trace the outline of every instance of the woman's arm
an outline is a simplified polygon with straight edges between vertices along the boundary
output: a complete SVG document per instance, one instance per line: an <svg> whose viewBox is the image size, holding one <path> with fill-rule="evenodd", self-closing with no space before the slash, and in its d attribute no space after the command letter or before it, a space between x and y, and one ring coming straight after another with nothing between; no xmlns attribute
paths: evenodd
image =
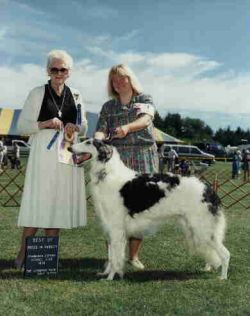
<svg viewBox="0 0 250 316"><path fill-rule="evenodd" d="M33 89L29 94L25 102L19 118L18 120L17 127L20 133L23 134L30 135L38 132L39 130L39 122L37 122L37 120L41 106L44 94L44 86L42 87L38 87Z"/></svg>
<svg viewBox="0 0 250 316"><path fill-rule="evenodd" d="M149 95L147 95L143 94L138 96L138 100L134 105L134 107L137 111L137 116L141 115L142 114L147 114L151 116L153 120L156 110L152 97Z"/></svg>
<svg viewBox="0 0 250 316"><path fill-rule="evenodd" d="M94 138L101 140L104 140L108 135L108 115L109 115L107 110L105 104L104 104L100 112L97 124L96 131L94 135Z"/></svg>
<svg viewBox="0 0 250 316"><path fill-rule="evenodd" d="M148 126L152 124L152 116L148 114L142 114L144 115L140 115L140 117L133 122L130 123L119 127L115 129L115 137L119 138L123 138L124 137L128 134L134 132L147 128Z"/></svg>
<svg viewBox="0 0 250 316"><path fill-rule="evenodd" d="M144 129L151 125L154 117L155 112L155 108L152 97L149 95L141 94L143 95L138 96L139 101L134 104L134 108L136 109L137 119L134 121L128 124L119 127L115 129L116 134L115 137L120 138L124 138L127 134L139 131L140 130Z"/></svg>

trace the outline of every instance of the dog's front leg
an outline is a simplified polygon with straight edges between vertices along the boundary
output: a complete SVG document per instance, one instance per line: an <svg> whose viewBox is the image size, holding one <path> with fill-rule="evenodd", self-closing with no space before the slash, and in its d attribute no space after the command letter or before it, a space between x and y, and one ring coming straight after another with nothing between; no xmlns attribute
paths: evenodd
<svg viewBox="0 0 250 316"><path fill-rule="evenodd" d="M119 230L115 229L117 230L113 230L110 236L110 271L108 275L107 280L113 280L116 274L118 274L122 280L123 276L124 272L123 272L125 260L125 255L126 243L127 239L125 235L124 230Z"/></svg>
<svg viewBox="0 0 250 316"><path fill-rule="evenodd" d="M104 267L104 271L102 272L97 273L98 276L105 276L109 275L109 274L111 270L110 250L110 242L107 242L108 252L108 260L105 262Z"/></svg>

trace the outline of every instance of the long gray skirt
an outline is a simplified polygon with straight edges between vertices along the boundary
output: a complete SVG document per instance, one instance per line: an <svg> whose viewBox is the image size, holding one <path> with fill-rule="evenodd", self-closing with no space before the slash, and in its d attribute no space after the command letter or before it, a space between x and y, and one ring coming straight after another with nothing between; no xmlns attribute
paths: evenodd
<svg viewBox="0 0 250 316"><path fill-rule="evenodd" d="M33 136L30 155L28 161L25 179L24 189L22 199L18 220L18 226L46 228L71 228L86 225L86 204L84 174L84 169L58 162L57 140L49 151L46 147L55 133L55 130L43 129Z"/></svg>

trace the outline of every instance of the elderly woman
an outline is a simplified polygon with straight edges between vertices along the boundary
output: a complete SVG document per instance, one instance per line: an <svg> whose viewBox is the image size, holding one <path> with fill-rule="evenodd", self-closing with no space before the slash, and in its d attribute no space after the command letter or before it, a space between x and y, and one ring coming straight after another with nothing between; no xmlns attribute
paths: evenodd
<svg viewBox="0 0 250 316"><path fill-rule="evenodd" d="M23 134L31 135L31 149L27 167L24 188L18 222L18 226L24 227L20 249L15 261L16 268L20 268L22 266L25 254L25 238L36 234L38 228L43 228L47 236L58 236L60 228L71 228L86 225L86 205L84 179L84 169L77 169L71 164L66 164L58 161L58 144L60 137L58 131L64 134L67 140L75 141L78 133L83 135L86 133L87 123L82 102L82 97L78 91L66 85L65 82L70 75L73 64L73 60L67 52L60 50L53 50L48 54L47 63L47 72L50 79L47 84L34 88L29 94L25 102L18 124L19 131Z"/></svg>
<svg viewBox="0 0 250 316"><path fill-rule="evenodd" d="M143 94L137 79L132 71L126 65L121 64L111 67L108 78L108 93L111 99L103 105L97 126L95 138L100 139L110 138L112 143L117 149L123 162L130 168L141 173L147 173L158 172L158 160L157 147L153 135L153 121L155 109L151 96ZM144 266L138 258L138 254L142 240L140 236L136 236L130 239L129 244L129 261L132 266L139 269L144 269Z"/></svg>

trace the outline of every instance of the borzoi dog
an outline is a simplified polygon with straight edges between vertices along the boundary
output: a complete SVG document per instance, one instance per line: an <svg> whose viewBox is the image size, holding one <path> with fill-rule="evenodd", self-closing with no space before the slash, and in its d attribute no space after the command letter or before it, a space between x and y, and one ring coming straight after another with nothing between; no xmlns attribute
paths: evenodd
<svg viewBox="0 0 250 316"><path fill-rule="evenodd" d="M208 272L211 268L217 268L221 266L221 279L226 279L230 257L230 253L223 244L225 229L225 220L220 205L220 200L213 190L195 177L183 177L171 174L140 175L125 166L121 160L116 148L98 140L90 139L72 146L71 151L77 154L88 153L92 160L90 175L91 179L92 193L96 212L109 239L109 260L105 270L102 274L106 276L108 280L112 280L117 273L122 279L125 260L126 242L129 237L141 235L146 231L154 229L166 222L171 217L176 219L183 229L188 245L205 259L206 263L205 268Z"/></svg>

